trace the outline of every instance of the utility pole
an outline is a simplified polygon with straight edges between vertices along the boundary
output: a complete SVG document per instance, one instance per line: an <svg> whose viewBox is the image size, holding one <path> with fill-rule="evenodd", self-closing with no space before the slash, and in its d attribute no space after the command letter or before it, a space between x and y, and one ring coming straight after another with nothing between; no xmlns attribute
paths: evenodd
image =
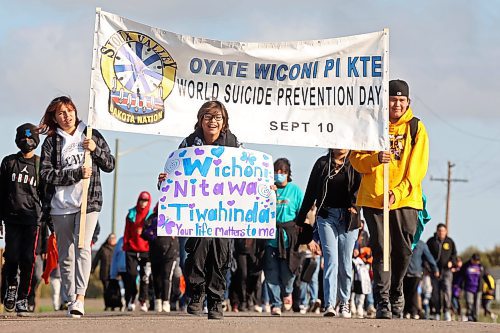
<svg viewBox="0 0 500 333"><path fill-rule="evenodd" d="M113 194L112 215L112 225L111 232L115 234L116 228L116 217L117 195L118 194L117 189L118 167L119 159L119 140L117 137L115 140L115 167L114 171L113 188Z"/></svg>
<svg viewBox="0 0 500 333"><path fill-rule="evenodd" d="M468 180L466 179L453 179L451 176L451 169L456 165L448 161L448 176L446 179L442 178L433 178L432 175L430 181L436 181L447 182L447 195L445 224L448 231L449 233L449 221L450 211L451 183L454 182L468 182Z"/></svg>
<svg viewBox="0 0 500 333"><path fill-rule="evenodd" d="M121 152L119 150L119 140L117 137L115 140L115 164L113 184L113 194L112 221L111 232L115 234L116 228L116 221L117 199L118 193L117 189L118 183L118 174L119 162L120 158L130 153L140 150L145 147L161 142L164 142L164 140L160 139L149 142L139 146L133 147L125 151Z"/></svg>

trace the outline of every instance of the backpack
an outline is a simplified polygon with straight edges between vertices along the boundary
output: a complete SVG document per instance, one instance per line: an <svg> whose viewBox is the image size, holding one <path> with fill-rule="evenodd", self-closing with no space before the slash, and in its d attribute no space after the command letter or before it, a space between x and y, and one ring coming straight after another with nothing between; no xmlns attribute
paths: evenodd
<svg viewBox="0 0 500 333"><path fill-rule="evenodd" d="M105 291L104 292L104 297L105 307L108 308L115 309L113 308L118 308L122 309L123 305L121 296L121 292L119 282L115 279L110 279L108 283L108 285Z"/></svg>
<svg viewBox="0 0 500 333"><path fill-rule="evenodd" d="M410 120L409 124L410 126L411 144L412 148L415 145L416 137L418 129L418 123L420 120L419 118L415 117L414 117Z"/></svg>

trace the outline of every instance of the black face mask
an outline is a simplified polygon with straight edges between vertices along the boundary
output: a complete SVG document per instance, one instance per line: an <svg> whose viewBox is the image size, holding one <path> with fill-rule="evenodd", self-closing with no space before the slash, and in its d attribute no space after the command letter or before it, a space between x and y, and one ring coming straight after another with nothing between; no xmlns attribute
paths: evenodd
<svg viewBox="0 0 500 333"><path fill-rule="evenodd" d="M36 149L37 146L35 142L29 142L26 140L21 140L17 145L21 152L25 154L28 153L33 150Z"/></svg>

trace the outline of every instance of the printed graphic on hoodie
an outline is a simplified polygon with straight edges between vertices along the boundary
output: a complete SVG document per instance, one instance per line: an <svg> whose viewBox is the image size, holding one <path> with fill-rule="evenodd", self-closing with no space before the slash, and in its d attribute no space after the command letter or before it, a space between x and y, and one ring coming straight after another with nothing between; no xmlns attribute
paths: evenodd
<svg viewBox="0 0 500 333"><path fill-rule="evenodd" d="M389 135L390 141L390 151L393 156L394 154L394 159L399 161L400 160L404 150L406 135L404 134L399 134L393 135L395 134L391 134Z"/></svg>
<svg viewBox="0 0 500 333"><path fill-rule="evenodd" d="M62 152L62 156L64 156L63 165L64 169L74 169L84 164L84 150L82 142L74 142L65 146Z"/></svg>

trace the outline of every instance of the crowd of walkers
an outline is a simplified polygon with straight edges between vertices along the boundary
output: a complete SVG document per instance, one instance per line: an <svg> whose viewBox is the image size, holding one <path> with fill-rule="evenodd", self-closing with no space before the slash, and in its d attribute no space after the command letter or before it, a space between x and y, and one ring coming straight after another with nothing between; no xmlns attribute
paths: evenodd
<svg viewBox="0 0 500 333"><path fill-rule="evenodd" d="M276 239L181 238L157 236L158 206L147 191L139 193L135 205L127 212L123 237L110 234L92 261L91 248L102 201L100 171L112 172L115 161L104 138L97 130L87 139L87 126L78 119L76 107L68 97L55 98L48 106L39 126L24 124L17 129L16 140L20 152L6 157L1 164L1 217L6 229L6 245L2 295L5 309L23 315L29 314L35 267L45 262L45 280L61 280L53 286L55 292L54 307L67 309L69 317L81 317L85 312L84 302L90 274L99 268L106 310L149 311L163 312L184 311L193 315L207 314L209 319L222 319L225 311L252 311L279 316L285 311L320 314L328 317L393 319L398 318L450 320L454 314L459 320L477 321L479 303L489 312L494 281L481 265L479 256L475 255L462 266L454 243L447 235L446 226L439 224L435 235L425 243L420 238L423 228L429 219L421 186L428 165L428 137L423 123L411 113L408 83L393 79L389 85L389 131L392 149L386 152L351 151L331 148L316 161L311 171L305 192L293 182L291 162L286 158L275 159L273 189L276 193ZM193 132L182 141L179 147L210 145L241 147L239 140L229 129L229 115L224 105L217 101L208 101L199 108ZM383 269L383 168L388 167L390 175L388 201L391 251L388 271ZM84 245L79 247L80 213L85 179L89 180ZM39 143L39 133L46 135L40 158L33 153ZM158 179L158 188L169 175L160 172ZM90 153L91 167L85 166L84 155ZM460 297L466 300L465 312L460 307Z"/></svg>

